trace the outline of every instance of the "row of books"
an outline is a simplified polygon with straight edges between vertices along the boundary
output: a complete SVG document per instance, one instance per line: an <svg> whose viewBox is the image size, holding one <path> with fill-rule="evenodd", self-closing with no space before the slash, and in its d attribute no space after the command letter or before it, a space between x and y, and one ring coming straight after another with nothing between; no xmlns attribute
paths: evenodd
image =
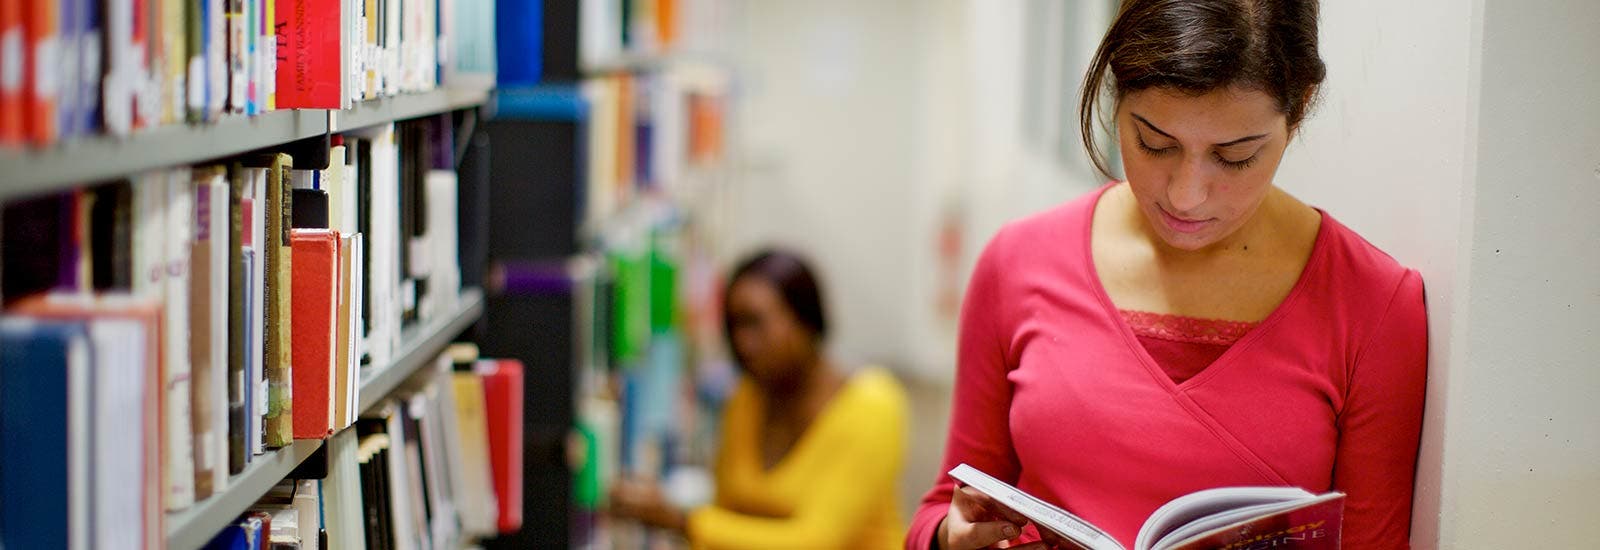
<svg viewBox="0 0 1600 550"><path fill-rule="evenodd" d="M341 431L241 517L218 533L206 548L222 550L453 548L455 543L516 530L521 522L522 365L517 361L473 360L458 364L452 373L450 357L441 356L419 390L389 399L357 421L354 429Z"/></svg>
<svg viewBox="0 0 1600 550"><path fill-rule="evenodd" d="M681 190L692 174L720 164L725 156L724 134L726 79L686 76L672 70L638 75L622 73L587 79L582 86L582 94L589 105L585 192L585 224L598 226L636 202L634 197L654 191L674 192Z"/></svg>
<svg viewBox="0 0 1600 550"><path fill-rule="evenodd" d="M720 46L714 40L726 34L723 30L732 18L726 0L583 0L580 5L580 56L584 65L590 67L605 67L612 62L625 56L644 57L659 57L684 52L708 52Z"/></svg>
<svg viewBox="0 0 1600 550"><path fill-rule="evenodd" d="M487 87L494 83L493 0L0 0L0 141L0 147L41 146L94 134L126 135L140 128L297 108L343 109L360 100L431 89L439 85Z"/></svg>
<svg viewBox="0 0 1600 550"><path fill-rule="evenodd" d="M163 516L220 492L257 456L298 439L322 439L356 422L362 371L387 364L400 350L403 330L456 310L460 292L453 150L448 116L388 125L206 166L177 168L5 205L0 233L0 316L7 324L0 415L7 459L4 473L56 486L70 508L117 501L138 512L137 540L160 541ZM39 521L0 521L0 539L36 529L50 540L76 540L127 519L61 514L31 505L31 492L0 484L0 509ZM32 445L63 449L86 470L130 468L139 475L96 475L91 487L80 476L46 475ZM40 417L73 424L67 430L41 430Z"/></svg>

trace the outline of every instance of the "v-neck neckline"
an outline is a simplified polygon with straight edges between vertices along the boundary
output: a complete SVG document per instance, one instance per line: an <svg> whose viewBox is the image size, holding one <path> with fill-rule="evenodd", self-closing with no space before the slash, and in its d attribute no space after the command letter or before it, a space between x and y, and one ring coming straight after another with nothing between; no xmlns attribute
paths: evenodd
<svg viewBox="0 0 1600 550"><path fill-rule="evenodd" d="M1203 384L1229 365L1237 362L1235 358L1243 353L1272 328L1301 297L1315 268L1319 266L1325 256L1331 220L1325 211L1313 207L1321 217L1311 253L1289 293L1269 314L1215 360L1182 383L1175 383L1138 339L1131 326L1122 316L1106 289L1095 264L1093 252L1093 227L1099 203L1106 193L1122 182L1113 182L1101 187L1088 205L1089 211L1082 230L1083 242L1083 260L1088 269L1095 293L1104 312L1115 326L1121 337L1149 374L1169 393L1179 395Z"/></svg>
<svg viewBox="0 0 1600 550"><path fill-rule="evenodd" d="M752 459L758 476L768 479L775 477L785 470L786 466L794 461L794 457L810 447L811 443L822 424L830 419L843 400L854 387L858 377L866 371L859 371L847 375L841 385L828 399L823 407L777 461L768 467L766 460L764 446L764 422L756 422L755 427L757 431L753 434ZM757 418L765 418L770 402L761 394L759 401L760 407Z"/></svg>

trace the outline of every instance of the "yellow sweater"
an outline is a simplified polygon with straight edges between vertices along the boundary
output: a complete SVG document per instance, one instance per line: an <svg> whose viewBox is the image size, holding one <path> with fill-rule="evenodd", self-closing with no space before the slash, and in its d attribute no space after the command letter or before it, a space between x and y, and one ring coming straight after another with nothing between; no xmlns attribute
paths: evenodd
<svg viewBox="0 0 1600 550"><path fill-rule="evenodd" d="M760 432L764 404L759 391L749 380L740 383L723 411L722 437L715 468L716 490L715 503L694 511L688 518L688 539L696 550L771 549L871 549L896 550L903 547L904 525L897 507L898 481L904 460L908 407L903 389L889 373L873 367L854 374L771 471L763 469L760 447Z"/></svg>

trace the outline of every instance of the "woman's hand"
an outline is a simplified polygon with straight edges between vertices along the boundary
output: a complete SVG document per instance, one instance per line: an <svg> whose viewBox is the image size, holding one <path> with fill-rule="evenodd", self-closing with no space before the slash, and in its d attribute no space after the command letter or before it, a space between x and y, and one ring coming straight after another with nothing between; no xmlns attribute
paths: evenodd
<svg viewBox="0 0 1600 550"><path fill-rule="evenodd" d="M1022 528L1028 524L1027 518L970 486L961 486L954 491L951 504L946 517L941 523L936 537L940 550L973 550L990 547L1000 542L1012 540L1021 535ZM1013 548L1028 550L1044 550L1050 547L1045 542L1034 542Z"/></svg>
<svg viewBox="0 0 1600 550"><path fill-rule="evenodd" d="M675 531L681 533L686 530L686 517L683 511L669 504L662 493L658 484L624 479L618 479L609 492L609 513L616 517L633 519L650 526Z"/></svg>

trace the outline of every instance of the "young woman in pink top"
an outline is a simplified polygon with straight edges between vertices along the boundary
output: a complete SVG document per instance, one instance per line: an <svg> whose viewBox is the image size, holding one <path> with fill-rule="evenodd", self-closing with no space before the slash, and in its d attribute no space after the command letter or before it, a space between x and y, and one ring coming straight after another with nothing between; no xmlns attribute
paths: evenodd
<svg viewBox="0 0 1600 550"><path fill-rule="evenodd" d="M1317 49L1317 3L1309 0L1126 0L1085 77L1080 115L1084 139L1100 171L1110 172L1092 137L1102 109L1112 116L1126 178L1052 210L1008 225L991 241L976 266L963 309L956 386L944 470L964 462L1080 515L1130 546L1145 517L1170 499L1208 487L1291 484L1315 492L1338 490L1348 494L1343 531L1344 548L1406 548L1428 355L1422 279L1340 223L1275 187L1273 177L1325 74ZM1046 547L1025 519L942 474L925 497L910 527L907 549L969 550L1008 541Z"/></svg>

